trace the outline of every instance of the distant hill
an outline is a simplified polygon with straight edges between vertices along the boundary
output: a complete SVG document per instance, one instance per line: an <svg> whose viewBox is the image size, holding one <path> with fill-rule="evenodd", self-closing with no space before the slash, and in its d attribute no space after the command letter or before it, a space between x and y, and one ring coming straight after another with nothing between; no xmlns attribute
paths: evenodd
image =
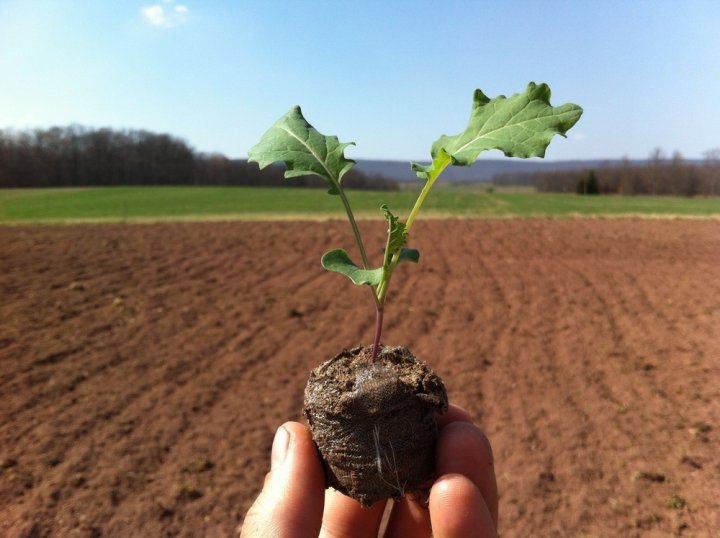
<svg viewBox="0 0 720 538"><path fill-rule="evenodd" d="M604 167L630 163L634 165L645 165L647 160L637 160L623 161L618 159L613 160L546 161L539 159L481 159L470 167L448 167L444 172L442 178L449 181L458 182L492 181L494 177L502 174L531 173L546 171L550 171L586 169L598 169ZM400 181L410 181L418 179L410 167L409 161L375 160L357 160L356 169L370 176L378 174L388 179Z"/></svg>

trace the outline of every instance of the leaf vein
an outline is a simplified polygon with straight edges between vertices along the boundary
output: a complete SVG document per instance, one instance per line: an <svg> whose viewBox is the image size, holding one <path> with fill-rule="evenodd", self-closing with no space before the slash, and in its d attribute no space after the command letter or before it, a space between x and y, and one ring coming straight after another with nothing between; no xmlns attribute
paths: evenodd
<svg viewBox="0 0 720 538"><path fill-rule="evenodd" d="M284 126L280 126L280 129L284 131L288 134L295 139L309 151L311 155L315 158L325 171L328 178L336 184L339 184L339 180L334 177L334 176L325 163L309 145L292 131L288 129Z"/></svg>

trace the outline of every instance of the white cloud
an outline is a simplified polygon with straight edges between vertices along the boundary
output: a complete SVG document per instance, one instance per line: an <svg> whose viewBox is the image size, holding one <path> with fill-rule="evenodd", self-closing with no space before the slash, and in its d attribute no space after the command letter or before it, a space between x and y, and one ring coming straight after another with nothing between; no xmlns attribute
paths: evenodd
<svg viewBox="0 0 720 538"><path fill-rule="evenodd" d="M174 0L162 0L162 3L149 5L141 7L141 12L146 22L154 26L168 28L177 26L186 22L189 15L189 9L184 5L180 4L174 5Z"/></svg>

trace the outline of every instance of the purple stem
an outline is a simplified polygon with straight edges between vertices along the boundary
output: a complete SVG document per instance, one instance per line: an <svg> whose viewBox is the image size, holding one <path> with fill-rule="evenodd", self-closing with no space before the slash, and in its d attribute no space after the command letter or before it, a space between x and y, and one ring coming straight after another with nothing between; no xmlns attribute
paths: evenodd
<svg viewBox="0 0 720 538"><path fill-rule="evenodd" d="M382 332L383 318L383 308L379 306L376 310L376 317L375 334L372 352L372 363L375 363L378 355L379 349L380 340Z"/></svg>

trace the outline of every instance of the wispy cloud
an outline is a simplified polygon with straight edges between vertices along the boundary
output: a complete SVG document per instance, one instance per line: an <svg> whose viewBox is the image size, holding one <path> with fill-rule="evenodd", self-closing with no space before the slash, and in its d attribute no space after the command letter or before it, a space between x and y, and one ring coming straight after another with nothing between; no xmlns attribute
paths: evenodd
<svg viewBox="0 0 720 538"><path fill-rule="evenodd" d="M145 20L150 24L157 27L169 28L181 25L186 22L189 16L189 10L184 4L175 4L174 0L163 0L163 2L144 6L140 10Z"/></svg>

